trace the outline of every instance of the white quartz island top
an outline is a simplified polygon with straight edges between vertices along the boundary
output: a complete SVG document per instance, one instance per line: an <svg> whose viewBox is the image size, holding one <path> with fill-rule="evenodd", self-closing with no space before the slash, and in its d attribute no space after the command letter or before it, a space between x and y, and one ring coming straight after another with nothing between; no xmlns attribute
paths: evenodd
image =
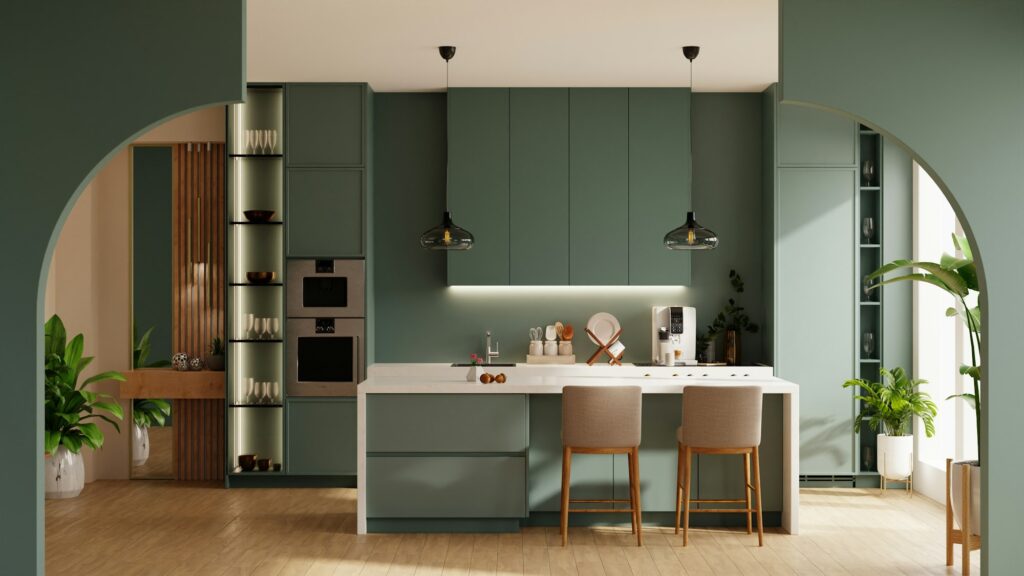
<svg viewBox="0 0 1024 576"><path fill-rule="evenodd" d="M772 367L760 366L690 366L668 367L654 366L558 365L479 366L478 370L494 374L505 373L507 380L504 384L483 384L476 380L472 382L466 380L470 367L453 367L447 364L374 364L369 371L369 377L358 386L359 395L396 393L417 394L483 394L488 393L511 394L559 394L565 385L597 386L640 385L644 394L679 394L686 385L731 386L761 386L765 394L790 394L798 392L797 384L772 376Z"/></svg>
<svg viewBox="0 0 1024 576"><path fill-rule="evenodd" d="M382 394L560 394L564 386L575 385L597 386L638 385L644 394L682 394L686 386L700 385L729 387L738 386L760 386L765 394L778 394L782 396L783 419L782 487L783 493L782 527L785 532L796 535L799 531L799 500L798 489L799 451L799 386L795 383L775 377L771 366L641 366L626 364L620 366L575 364L571 365L534 365L518 364L514 366L481 365L478 369L494 374L505 373L506 383L481 384L478 380L468 381L470 367L436 363L419 363L387 364L377 363L368 368L368 377L358 386L357 403L358 427L357 450L358 468L357 531L362 534L367 532L366 499L366 408L368 396Z"/></svg>

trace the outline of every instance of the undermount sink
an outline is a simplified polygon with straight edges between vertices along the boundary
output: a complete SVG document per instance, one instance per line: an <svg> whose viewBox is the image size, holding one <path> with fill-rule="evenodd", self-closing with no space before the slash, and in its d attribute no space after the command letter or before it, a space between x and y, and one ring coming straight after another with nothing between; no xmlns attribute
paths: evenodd
<svg viewBox="0 0 1024 576"><path fill-rule="evenodd" d="M476 364L482 367L513 367L517 366L513 363L493 363L489 364ZM450 365L453 367L470 367L475 365L470 363L454 363Z"/></svg>

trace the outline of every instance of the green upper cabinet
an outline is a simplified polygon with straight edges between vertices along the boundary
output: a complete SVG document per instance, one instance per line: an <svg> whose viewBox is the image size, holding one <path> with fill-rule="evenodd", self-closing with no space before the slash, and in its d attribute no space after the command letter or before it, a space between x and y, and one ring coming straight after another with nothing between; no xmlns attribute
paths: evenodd
<svg viewBox="0 0 1024 576"><path fill-rule="evenodd" d="M803 106L793 105L780 105L778 109L777 130L778 161L780 166L856 166L857 123L840 115Z"/></svg>
<svg viewBox="0 0 1024 576"><path fill-rule="evenodd" d="M285 148L288 166L363 166L366 161L365 147L366 135L366 102L368 87L364 84L340 84L319 83L315 84L288 84L286 97L287 123Z"/></svg>
<svg viewBox="0 0 1024 576"><path fill-rule="evenodd" d="M365 255L365 186L364 169L343 169L305 168L287 170L287 252L289 257L329 258L334 257L361 257Z"/></svg>
<svg viewBox="0 0 1024 576"><path fill-rule="evenodd" d="M451 252L447 256L449 285L506 285L510 284L509 267L510 248L509 174L509 89L469 89L450 89L448 96L449 205L456 223L471 232L476 239L472 250Z"/></svg>
<svg viewBox="0 0 1024 576"><path fill-rule="evenodd" d="M569 213L569 280L572 285L625 285L629 283L628 193L629 177L628 144L629 106L627 89L586 88L570 90Z"/></svg>
<svg viewBox="0 0 1024 576"><path fill-rule="evenodd" d="M514 285L569 285L569 144L569 89L510 89L510 283Z"/></svg>
<svg viewBox="0 0 1024 576"><path fill-rule="evenodd" d="M684 285L690 283L690 253L670 251L663 246L664 234L685 222L685 213L691 208L689 123L690 89L630 88L629 94L628 127L628 261L629 285Z"/></svg>

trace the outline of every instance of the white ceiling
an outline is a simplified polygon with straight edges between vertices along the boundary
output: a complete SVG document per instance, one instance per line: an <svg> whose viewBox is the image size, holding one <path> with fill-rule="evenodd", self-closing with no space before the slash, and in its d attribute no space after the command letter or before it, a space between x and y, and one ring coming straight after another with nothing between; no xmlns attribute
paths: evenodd
<svg viewBox="0 0 1024 576"><path fill-rule="evenodd" d="M688 86L688 67L680 49L683 44L700 44L702 51L693 68L696 91L760 91L778 78L778 0L248 0L248 81L367 81L376 91L423 91L444 89L443 62L435 47L450 43L459 49L451 64L451 86Z"/></svg>

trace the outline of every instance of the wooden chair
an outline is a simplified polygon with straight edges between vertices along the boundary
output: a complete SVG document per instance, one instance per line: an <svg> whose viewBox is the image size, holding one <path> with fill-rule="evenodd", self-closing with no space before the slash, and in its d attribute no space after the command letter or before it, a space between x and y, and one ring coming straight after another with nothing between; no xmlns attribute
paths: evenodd
<svg viewBox="0 0 1024 576"><path fill-rule="evenodd" d="M964 465L958 466L961 477L961 499L963 508L961 515L963 526L959 529L954 528L954 517L952 505L952 479L953 467L951 459L946 459L946 566L953 566L954 544L961 544L961 573L965 576L969 576L971 564L970 552L981 548L981 538L972 533L971 520L971 497L972 491L970 466Z"/></svg>
<svg viewBox="0 0 1024 576"><path fill-rule="evenodd" d="M637 386L564 386L562 401L562 477L560 531L563 547L568 543L568 513L631 513L632 532L636 535L638 546L642 545L641 508L640 499L638 450L641 440L641 419L642 399L641 388ZM570 499L571 460L574 454L626 454L628 459L629 481L629 499ZM611 508L569 509L572 503L594 503L611 504ZM629 503L629 508L615 508L615 503Z"/></svg>
<svg viewBox="0 0 1024 576"><path fill-rule="evenodd" d="M762 412L762 389L758 387L688 386L684 389L682 426L677 431L678 449L677 496L675 534L679 534L682 511L683 545L688 545L689 513L745 513L747 517L747 534L752 533L752 513L757 513L757 529L759 546L763 546L763 530L759 454ZM690 499L692 454L734 454L743 456L745 499ZM745 508L706 508L690 509L690 503L744 503ZM751 489L756 496L756 509L751 507ZM751 458L753 462L753 485L750 476Z"/></svg>

